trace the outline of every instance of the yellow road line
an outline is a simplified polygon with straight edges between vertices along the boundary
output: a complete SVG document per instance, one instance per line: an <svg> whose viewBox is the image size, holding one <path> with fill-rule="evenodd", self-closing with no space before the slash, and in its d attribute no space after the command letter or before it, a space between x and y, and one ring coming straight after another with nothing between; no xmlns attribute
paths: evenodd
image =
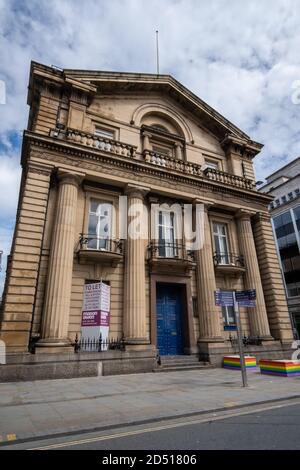
<svg viewBox="0 0 300 470"><path fill-rule="evenodd" d="M295 402L288 405L286 404L275 405L267 407L249 410L244 412L240 410L234 413L227 414L220 416L214 416L214 415L200 419L167 424L166 425L149 428L140 429L138 430L112 434L110 435L98 436L93 438L89 438L54 444L33 448L28 450L44 450L57 449L59 448L73 446L95 442L98 442L141 434L154 432L191 425L220 420L241 415L252 414L256 412L260 412L300 403L300 402Z"/></svg>

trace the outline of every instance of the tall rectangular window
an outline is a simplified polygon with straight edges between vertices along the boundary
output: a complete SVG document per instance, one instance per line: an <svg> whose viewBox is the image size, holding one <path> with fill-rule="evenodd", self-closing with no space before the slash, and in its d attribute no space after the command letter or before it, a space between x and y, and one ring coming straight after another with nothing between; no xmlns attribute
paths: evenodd
<svg viewBox="0 0 300 470"><path fill-rule="evenodd" d="M88 243L87 247L90 249L104 250L108 250L111 248L109 246L111 238L112 224L112 204L107 202L101 202L91 198L89 215L88 236Z"/></svg>
<svg viewBox="0 0 300 470"><path fill-rule="evenodd" d="M229 264L230 260L229 259L228 240L227 233L227 228L225 224L217 223L213 223L213 230L215 249L219 265L220 264Z"/></svg>
<svg viewBox="0 0 300 470"><path fill-rule="evenodd" d="M227 307L222 307L222 313L224 325L224 329L235 329L236 327L236 321L235 317L234 308L233 307L225 306Z"/></svg>
<svg viewBox="0 0 300 470"><path fill-rule="evenodd" d="M158 226L159 248L159 256L164 257L175 257L177 254L177 250L175 238L175 216L173 212L165 211L159 211L158 218Z"/></svg>

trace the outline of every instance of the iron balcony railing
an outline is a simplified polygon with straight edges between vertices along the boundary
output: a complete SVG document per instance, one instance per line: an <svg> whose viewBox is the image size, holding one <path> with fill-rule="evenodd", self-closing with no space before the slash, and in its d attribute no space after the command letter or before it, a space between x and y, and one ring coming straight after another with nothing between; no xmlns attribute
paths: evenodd
<svg viewBox="0 0 300 470"><path fill-rule="evenodd" d="M215 266L233 266L243 268L245 267L244 258L242 255L237 254L229 252L221 252L219 253L215 252L213 257Z"/></svg>
<svg viewBox="0 0 300 470"><path fill-rule="evenodd" d="M79 243L81 249L95 250L108 252L120 254L123 254L123 241L118 239L113 239L95 236L87 234L80 234Z"/></svg>
<svg viewBox="0 0 300 470"><path fill-rule="evenodd" d="M176 241L172 242L161 241L157 242L158 241L152 241L148 247L150 254L150 259L156 259L163 258L185 260L194 261L194 252L190 250L187 250L185 244Z"/></svg>

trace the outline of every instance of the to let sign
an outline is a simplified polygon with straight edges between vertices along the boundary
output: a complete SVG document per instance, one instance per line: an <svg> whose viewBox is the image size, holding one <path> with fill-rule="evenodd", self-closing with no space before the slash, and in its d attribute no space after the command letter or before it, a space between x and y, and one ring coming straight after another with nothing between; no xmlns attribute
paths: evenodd
<svg viewBox="0 0 300 470"><path fill-rule="evenodd" d="M81 330L81 338L93 340L94 339L98 339L101 333L102 340L104 344L103 349L106 348L105 343L108 339L110 322L110 286L102 282L98 282L85 285L82 311Z"/></svg>

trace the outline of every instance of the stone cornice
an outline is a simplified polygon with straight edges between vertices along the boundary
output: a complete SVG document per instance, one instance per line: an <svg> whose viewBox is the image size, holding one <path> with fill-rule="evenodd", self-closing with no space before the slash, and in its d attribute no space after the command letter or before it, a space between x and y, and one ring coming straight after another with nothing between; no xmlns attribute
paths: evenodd
<svg viewBox="0 0 300 470"><path fill-rule="evenodd" d="M221 146L226 150L229 148L244 158L252 160L262 149L263 145L253 141L249 139L242 139L228 133L221 143Z"/></svg>
<svg viewBox="0 0 300 470"><path fill-rule="evenodd" d="M250 201L255 201L260 204L267 205L272 199L272 197L257 192L228 186L208 179L180 173L180 171L174 170L170 171L161 167L157 167L140 160L132 158L113 155L107 152L72 144L64 140L59 140L27 131L24 132L24 142L21 161L23 166L26 166L26 155L28 155L28 147L33 145L42 149L46 149L57 154L55 158L51 154L51 160L57 162L59 167L63 163L63 159L57 157L60 155L68 155L71 160L75 157L77 157L76 161L71 163L77 168L81 168L83 172L88 173L88 162L94 162L101 166L101 170L111 174L112 167L117 175L117 168L121 169L121 173L124 177L124 170L128 171L128 176L143 182L152 177L156 178L156 185L159 178L162 189L169 180L173 187L180 184L184 185L187 192L191 192L191 187L220 193ZM82 160L79 165L78 156ZM148 180L145 185L148 186Z"/></svg>
<svg viewBox="0 0 300 470"><path fill-rule="evenodd" d="M31 162L30 161L27 168L29 172L38 174L46 176L50 176L51 175L54 168L54 166L52 165L43 164L43 165Z"/></svg>

